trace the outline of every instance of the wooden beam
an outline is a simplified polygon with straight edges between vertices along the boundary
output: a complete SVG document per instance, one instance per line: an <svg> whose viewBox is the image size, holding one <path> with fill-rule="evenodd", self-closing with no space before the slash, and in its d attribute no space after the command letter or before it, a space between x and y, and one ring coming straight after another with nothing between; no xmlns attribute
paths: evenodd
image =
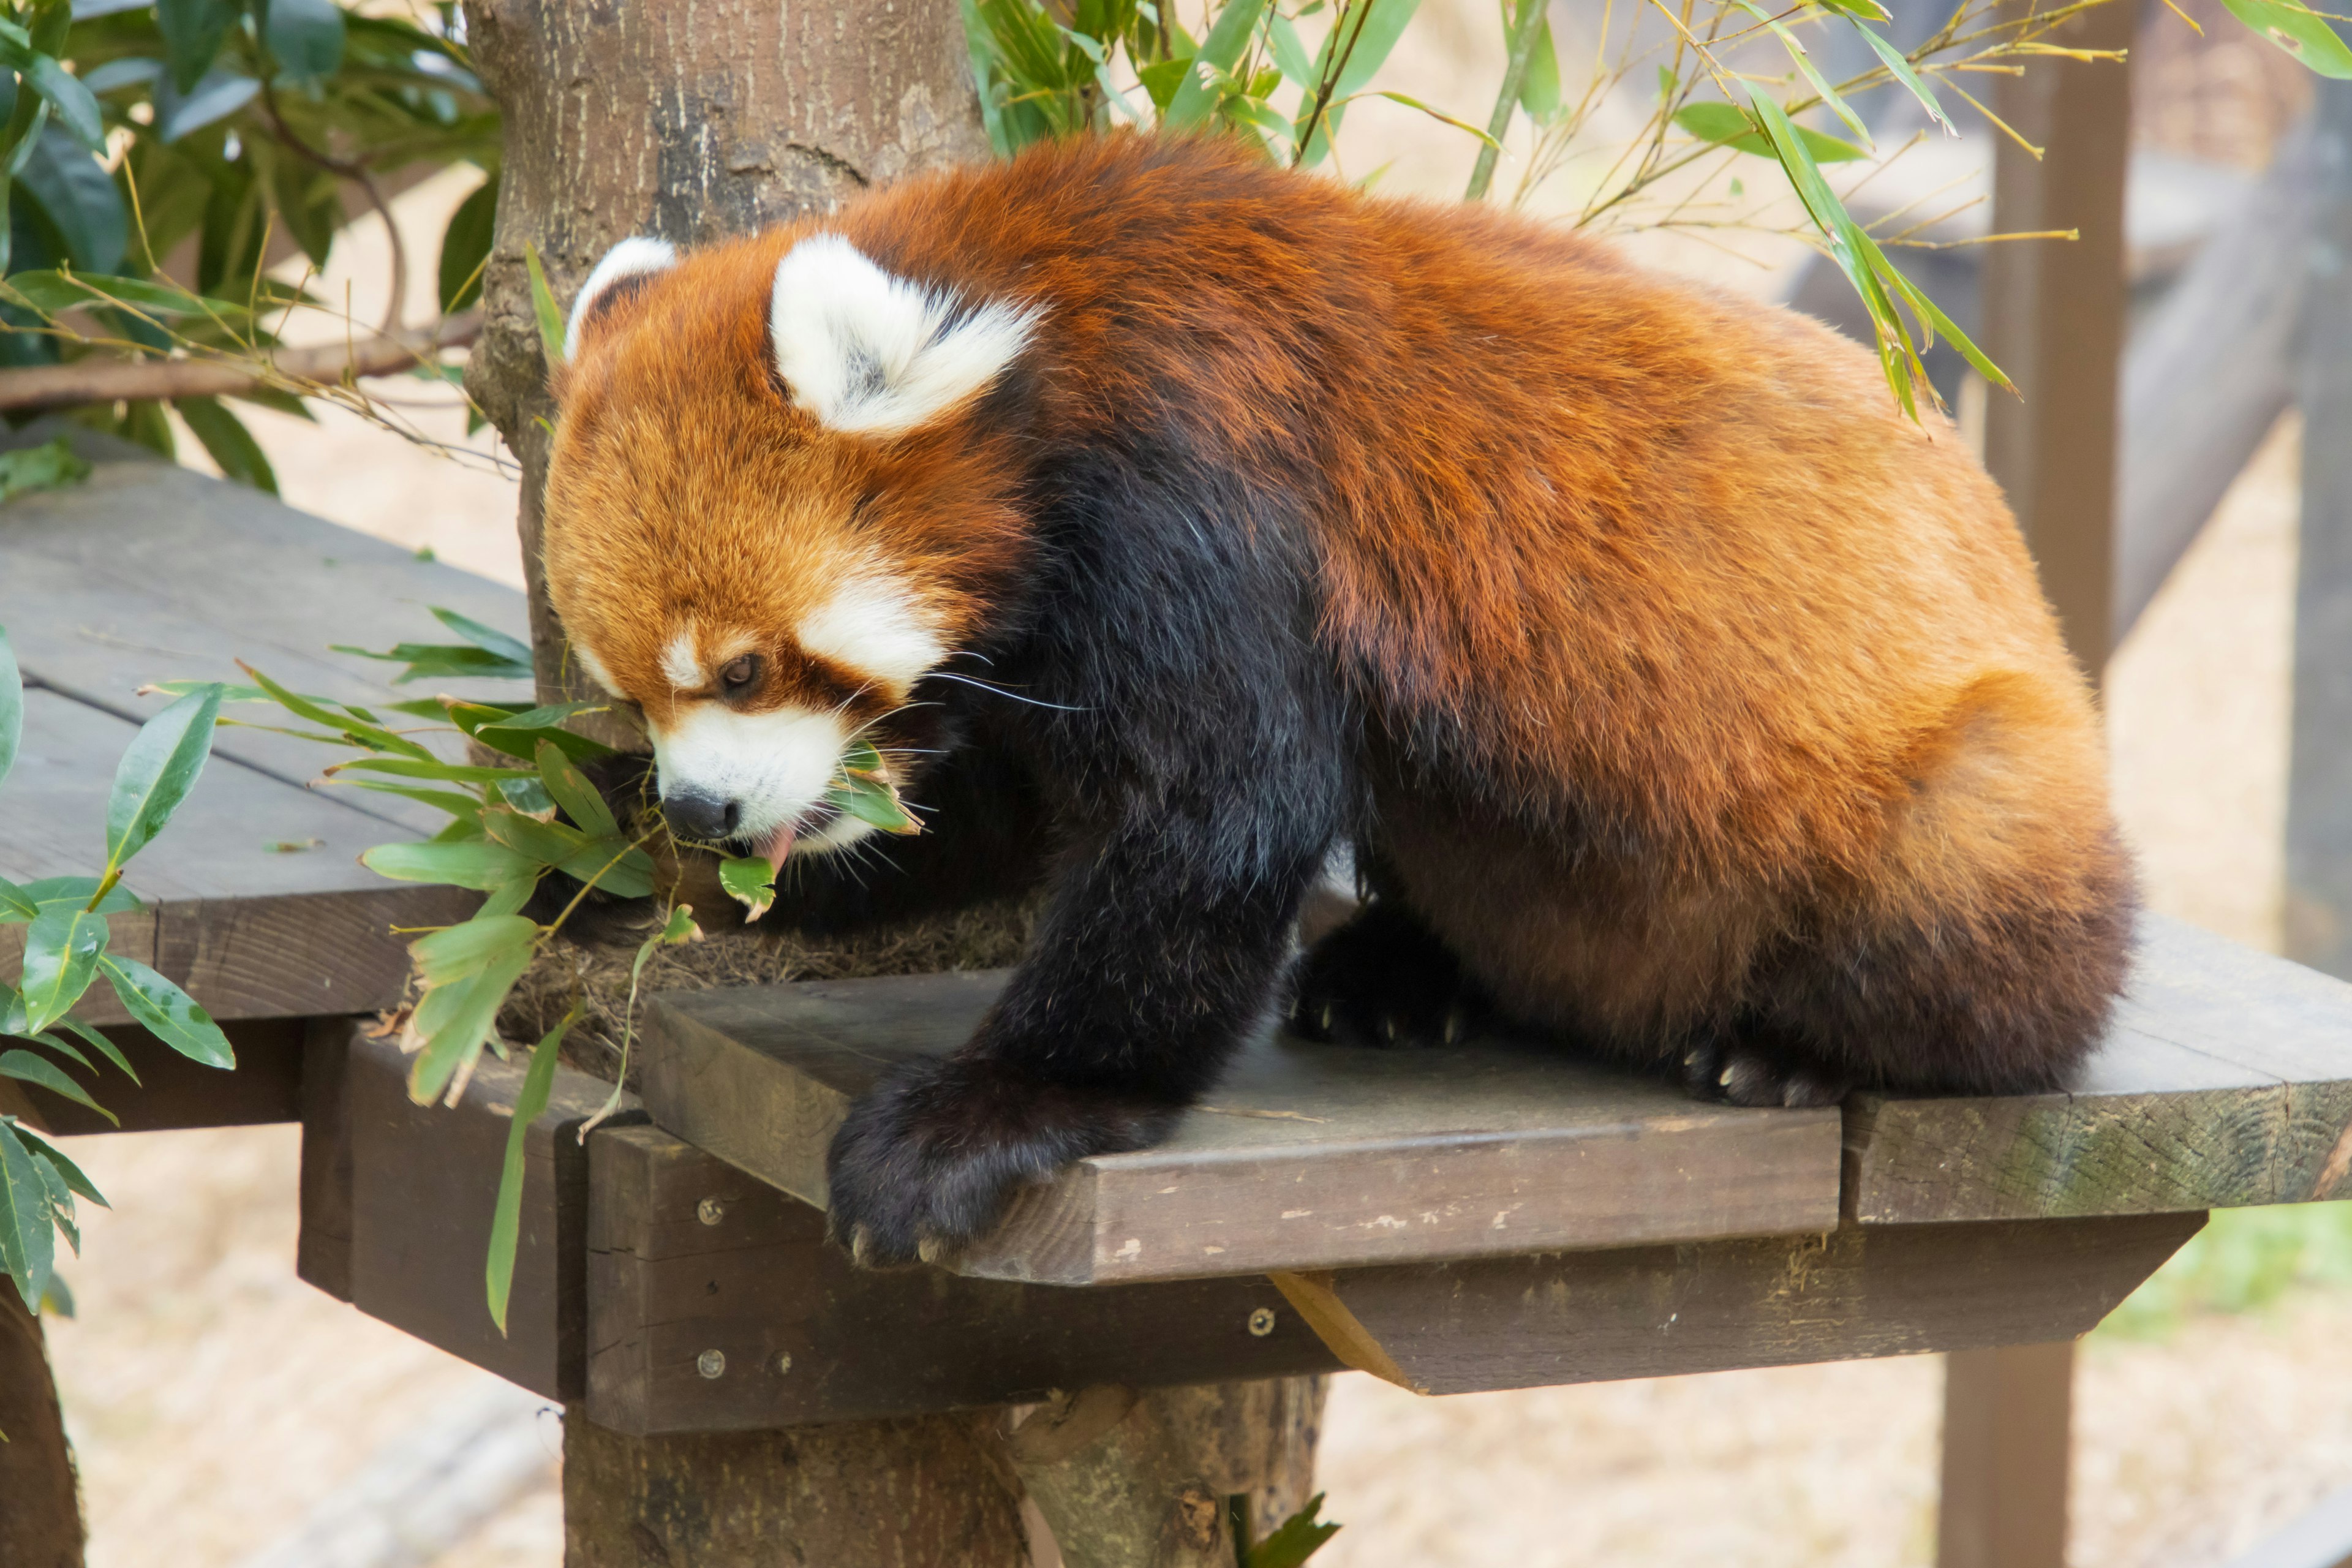
<svg viewBox="0 0 2352 1568"><path fill-rule="evenodd" d="M1751 1110L1694 1102L1675 1087L1581 1063L1553 1048L1493 1045L1389 1053L1277 1040L1269 1034L1247 1051L1164 1145L1149 1152L1081 1162L1018 1198L1002 1228L954 1265L966 1275L1073 1286L1827 1229L1836 1220L1839 1125L1834 1110ZM895 1061L949 1050L968 1037L1004 978L991 973L817 983L658 997L649 1010L642 1091L657 1123L806 1201L823 1204L824 1152L849 1103Z"/></svg>
<svg viewBox="0 0 2352 1568"><path fill-rule="evenodd" d="M2006 1345L2079 1335L2094 1326L2204 1224L2202 1215L2161 1215L2093 1219L1843 1227L1824 1237L1767 1238L1341 1271L1286 1279L1294 1302L1327 1323L1327 1336L1351 1363L1420 1393L1443 1394Z"/></svg>
<svg viewBox="0 0 2352 1568"><path fill-rule="evenodd" d="M588 1160L577 1130L604 1100L610 1087L579 1073L558 1069L549 1106L527 1131L520 1229L506 1335L489 1319L483 1280L493 1205L522 1066L485 1057L457 1107L415 1105L405 1092L408 1060L392 1043L347 1026L319 1048L341 1048L342 1093L305 1106L302 1277L381 1320L549 1398L570 1403L584 1393L586 1297L584 1246Z"/></svg>
<svg viewBox="0 0 2352 1568"><path fill-rule="evenodd" d="M289 1122L300 1120L308 1021L297 1018L229 1020L221 1025L237 1056L236 1069L226 1071L198 1064L177 1053L142 1028L131 1025L106 1026L103 1032L120 1047L139 1075L136 1084L110 1067L91 1075L68 1068L120 1121L119 1127L85 1107L33 1084L20 1087L43 1123L60 1135Z"/></svg>
<svg viewBox="0 0 2352 1568"><path fill-rule="evenodd" d="M2336 974L2352 977L2352 86L2323 80L2317 88L2315 186L2320 209L2310 241L2301 251L2308 275L2298 393L2304 422L2286 837L2285 948L2292 956Z"/></svg>
<svg viewBox="0 0 2352 1568"><path fill-rule="evenodd" d="M883 1273L856 1268L825 1237L822 1213L654 1127L602 1131L591 1140L586 1415L600 1425L627 1433L741 1430L896 1416L1040 1400L1050 1391L1112 1383L1139 1388L1332 1371L1339 1364L1263 1276L1082 1289L960 1278L929 1268Z"/></svg>

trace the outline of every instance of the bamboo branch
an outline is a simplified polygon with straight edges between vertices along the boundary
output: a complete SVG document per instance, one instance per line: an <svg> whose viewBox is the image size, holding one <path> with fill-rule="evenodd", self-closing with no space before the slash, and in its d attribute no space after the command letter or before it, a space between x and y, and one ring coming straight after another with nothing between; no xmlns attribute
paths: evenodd
<svg viewBox="0 0 2352 1568"><path fill-rule="evenodd" d="M128 360L89 358L63 364L0 370L0 411L31 411L87 404L232 395L270 385L294 390L400 373L428 360L443 349L470 345L482 327L479 310L446 318L429 329L345 343L281 351L267 360L206 359Z"/></svg>

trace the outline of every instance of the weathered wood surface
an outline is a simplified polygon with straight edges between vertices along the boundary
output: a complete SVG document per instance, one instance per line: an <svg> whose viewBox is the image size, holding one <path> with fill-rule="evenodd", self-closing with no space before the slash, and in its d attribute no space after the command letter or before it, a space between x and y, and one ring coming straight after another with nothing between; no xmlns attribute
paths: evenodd
<svg viewBox="0 0 2352 1568"><path fill-rule="evenodd" d="M0 616L28 681L135 721L161 710L168 699L137 696L141 685L173 678L241 681L240 658L292 689L352 701L453 694L518 697L518 682L428 682L394 689L400 666L331 652L332 643L383 649L401 641L456 642L428 609L442 606L520 637L524 630L523 597L513 589L303 513L256 491L171 465L127 444L81 430L68 437L95 465L86 484L12 498L0 515ZM312 742L235 727L217 733L215 751L299 787L338 756ZM357 813L434 829L443 819L396 797L340 787L322 795ZM41 424L23 434L32 437L63 426Z"/></svg>
<svg viewBox="0 0 2352 1568"><path fill-rule="evenodd" d="M1773 1237L1285 1276L1280 1283L1344 1360L1423 1394L1452 1394L2038 1342L2087 1332L2203 1224L2202 1215L2156 1215L2088 1219L1843 1227L1823 1237Z"/></svg>
<svg viewBox="0 0 2352 1568"><path fill-rule="evenodd" d="M243 657L299 689L363 702L429 690L388 685L397 668L328 652L331 641L382 647L400 640L450 640L425 607L444 605L499 627L520 630L523 604L516 592L299 513L256 492L152 460L121 443L81 431L72 438L97 464L87 485L14 499L0 515L0 616L28 683L23 751L0 793L0 874L18 881L89 872L102 861L107 784L137 724L165 700L136 695L142 682L174 678L243 679L234 662ZM217 731L213 759L170 829L131 863L125 882L149 907L111 920L111 944L177 981L217 1018L295 1017L383 1008L399 998L407 960L391 929L458 919L476 900L457 890L389 883L356 864L361 849L438 826L438 815L388 795L303 788L335 754L315 744L243 727ZM81 1012L99 1023L126 1020L108 986L96 986ZM21 951L22 927L0 927L0 967Z"/></svg>
<svg viewBox="0 0 2352 1568"><path fill-rule="evenodd" d="M404 948L391 928L442 923L461 917L479 898L456 889L392 883L357 864L358 853L374 844L414 836L408 829L279 781L224 754L214 757L168 829L131 863L124 882L148 907L110 918L110 945L172 977L217 1018L316 1016L380 1008L398 1000L408 967ZM0 789L0 874L21 883L52 876L89 874L103 862L109 781L136 724L45 689L26 692L23 743L15 768ZM79 1016L103 1024L128 1021L110 987L100 984L90 990ZM22 950L23 925L0 926L0 966L11 965Z"/></svg>
<svg viewBox="0 0 2352 1568"><path fill-rule="evenodd" d="M528 1130L519 1241L506 1336L489 1318L483 1280L494 1199L523 1065L485 1057L457 1106L416 1106L406 1094L407 1060L392 1043L353 1029L342 1036L341 1093L306 1105L302 1195L305 1240L297 1258L304 1277L372 1315L549 1398L571 1403L584 1393L586 1300L585 1256L587 1154L577 1131L605 1097L610 1086L569 1070L558 1070L549 1106Z"/></svg>
<svg viewBox="0 0 2352 1568"><path fill-rule="evenodd" d="M1256 1042L1163 1146L1145 1152L1087 1159L1019 1197L1001 1229L956 1264L968 1276L1063 1284L1099 1284L1826 1229L1836 1220L1838 1134L1834 1111L1751 1110L1698 1104L1671 1087L1592 1068L1549 1051L1502 1047L1373 1052L1265 1038ZM657 1124L814 1204L824 1200L824 1152L848 1104L895 1061L949 1050L967 1037L1003 980L990 973L818 983L658 997L651 1008L641 1090Z"/></svg>
<svg viewBox="0 0 2352 1568"><path fill-rule="evenodd" d="M1084 1289L965 1279L933 1269L880 1272L858 1269L825 1237L823 1213L654 1127L600 1131L590 1140L586 1415L602 1426L627 1433L740 1430L887 1417L1041 1400L1052 1390L1112 1383L1139 1388L1329 1371L1339 1364L1263 1275Z"/></svg>
<svg viewBox="0 0 2352 1568"><path fill-rule="evenodd" d="M1847 1215L1867 1224L2189 1211L2352 1196L2352 986L2167 919L2143 919L2140 952L2111 1036L2071 1092L2011 1097L1916 1099L1856 1094L1846 1104Z"/></svg>

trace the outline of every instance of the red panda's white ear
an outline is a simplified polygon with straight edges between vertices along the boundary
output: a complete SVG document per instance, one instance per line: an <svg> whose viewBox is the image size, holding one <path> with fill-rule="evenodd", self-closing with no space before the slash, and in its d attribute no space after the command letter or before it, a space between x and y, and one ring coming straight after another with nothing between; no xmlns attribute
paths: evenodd
<svg viewBox="0 0 2352 1568"><path fill-rule="evenodd" d="M613 304L619 297L615 287L674 268L678 258L675 247L666 240L636 236L617 242L593 269L574 301L565 335L564 348L566 360L577 357L583 325L592 319L600 307Z"/></svg>
<svg viewBox="0 0 2352 1568"><path fill-rule="evenodd" d="M990 384L1020 353L1035 323L1035 313L995 302L971 307L887 272L838 235L820 234L799 242L777 265L771 306L772 343L777 368L796 405L830 428L849 433L891 435L912 430L957 406Z"/></svg>

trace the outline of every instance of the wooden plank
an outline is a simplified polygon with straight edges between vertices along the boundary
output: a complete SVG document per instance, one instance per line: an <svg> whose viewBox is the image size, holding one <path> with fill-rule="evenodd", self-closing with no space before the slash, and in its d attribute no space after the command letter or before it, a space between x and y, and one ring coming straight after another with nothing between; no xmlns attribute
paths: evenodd
<svg viewBox="0 0 2352 1568"><path fill-rule="evenodd" d="M571 1403L584 1392L586 1310L584 1269L588 1163L577 1129L605 1098L608 1084L560 1068L548 1108L529 1128L518 1253L506 1335L501 1337L486 1307L484 1270L494 1202L522 1066L485 1058L457 1107L415 1106L405 1093L407 1060L392 1044L357 1033L348 1039L344 1074L344 1111L350 1181L347 1209L339 1209L331 1178L305 1185L306 1222L324 1226L318 1255L333 1256L332 1226L348 1225L347 1299L362 1310L547 1397ZM327 1146L317 1162L324 1173L340 1169L345 1155ZM331 1116L321 1123L321 1136L333 1137Z"/></svg>
<svg viewBox="0 0 2352 1568"><path fill-rule="evenodd" d="M1860 1093L1846 1103L1847 1215L1871 1224L2162 1212L2297 1202L2352 1194L2352 986L2161 917L2146 917L2129 990L2109 1037L2072 1091L2032 1096L1917 1099Z"/></svg>
<svg viewBox="0 0 2352 1568"><path fill-rule="evenodd" d="M329 652L331 643L385 648L399 641L456 641L427 612L444 606L525 637L524 600L518 591L298 511L254 490L155 461L88 433L76 438L97 462L84 485L14 498L0 532L0 615L27 679L129 719L144 719L165 700L135 695L143 683L176 678L242 680L236 659L251 661L293 689L362 702L394 697L397 666ZM336 755L320 745L256 730L226 730L216 738L216 751L294 784L310 780ZM438 815L393 796L339 791L362 812L426 832L439 827ZM515 697L528 689L517 682L436 682L395 689L402 698L450 692Z"/></svg>
<svg viewBox="0 0 2352 1568"><path fill-rule="evenodd" d="M886 1272L857 1269L825 1237L822 1213L656 1128L640 1127L597 1133L591 1141L587 1418L632 1435L768 1428L1038 1401L1051 1390L1108 1384L1151 1387L1332 1371L1339 1363L1261 1275L1086 1289L963 1279L929 1268Z"/></svg>
<svg viewBox="0 0 2352 1568"><path fill-rule="evenodd" d="M1937 1563L1942 1568L2064 1568L2070 1460L2073 1342L2063 1342L1960 1352L1948 1357Z"/></svg>
<svg viewBox="0 0 2352 1568"><path fill-rule="evenodd" d="M1354 1363L1423 1394L1452 1394L2036 1342L2086 1332L2203 1225L2201 1215L2154 1215L2106 1218L1843 1227L1822 1237L1763 1238L1351 1270L1288 1280L1298 1300L1334 1317L1336 1344L1359 1346Z"/></svg>
<svg viewBox="0 0 2352 1568"><path fill-rule="evenodd" d="M351 1300L350 1268L353 1179L348 1086L349 1054L364 1024L359 1019L324 1019L308 1025L307 1058L299 1097L302 1131L299 1181L298 1277L341 1301Z"/></svg>
<svg viewBox="0 0 2352 1568"><path fill-rule="evenodd" d="M227 756L215 756L166 830L130 865L124 882L151 907L110 919L110 945L173 978L217 1018L320 1016L383 1008L397 1002L406 979L407 955L392 928L438 924L462 918L479 900L459 889L391 883L359 866L356 856L368 846L404 836L404 830L266 775ZM103 859L107 783L136 725L49 690L28 691L18 762L0 793L0 874L22 883L48 876L90 874ZM79 1011L93 1022L129 1021L109 987L100 984ZM0 968L22 952L23 926L0 926ZM278 844L314 846L281 853Z"/></svg>
<svg viewBox="0 0 2352 1568"><path fill-rule="evenodd" d="M1498 1046L1385 1052L1307 1045L1266 1036L1244 1053L1217 1089L1158 1150L1085 1160L1017 1198L1003 1226L956 1266L973 1277L1065 1284L1098 1284L1824 1229L1834 1223L1838 1184L1836 1115L1829 1110L1748 1110L1696 1103L1671 1086L1597 1068L1554 1051ZM947 1052L967 1037L1003 981L991 973L819 983L657 997L650 1009L641 1089L656 1123L814 1205L824 1202L824 1152L848 1105L896 1061Z"/></svg>

